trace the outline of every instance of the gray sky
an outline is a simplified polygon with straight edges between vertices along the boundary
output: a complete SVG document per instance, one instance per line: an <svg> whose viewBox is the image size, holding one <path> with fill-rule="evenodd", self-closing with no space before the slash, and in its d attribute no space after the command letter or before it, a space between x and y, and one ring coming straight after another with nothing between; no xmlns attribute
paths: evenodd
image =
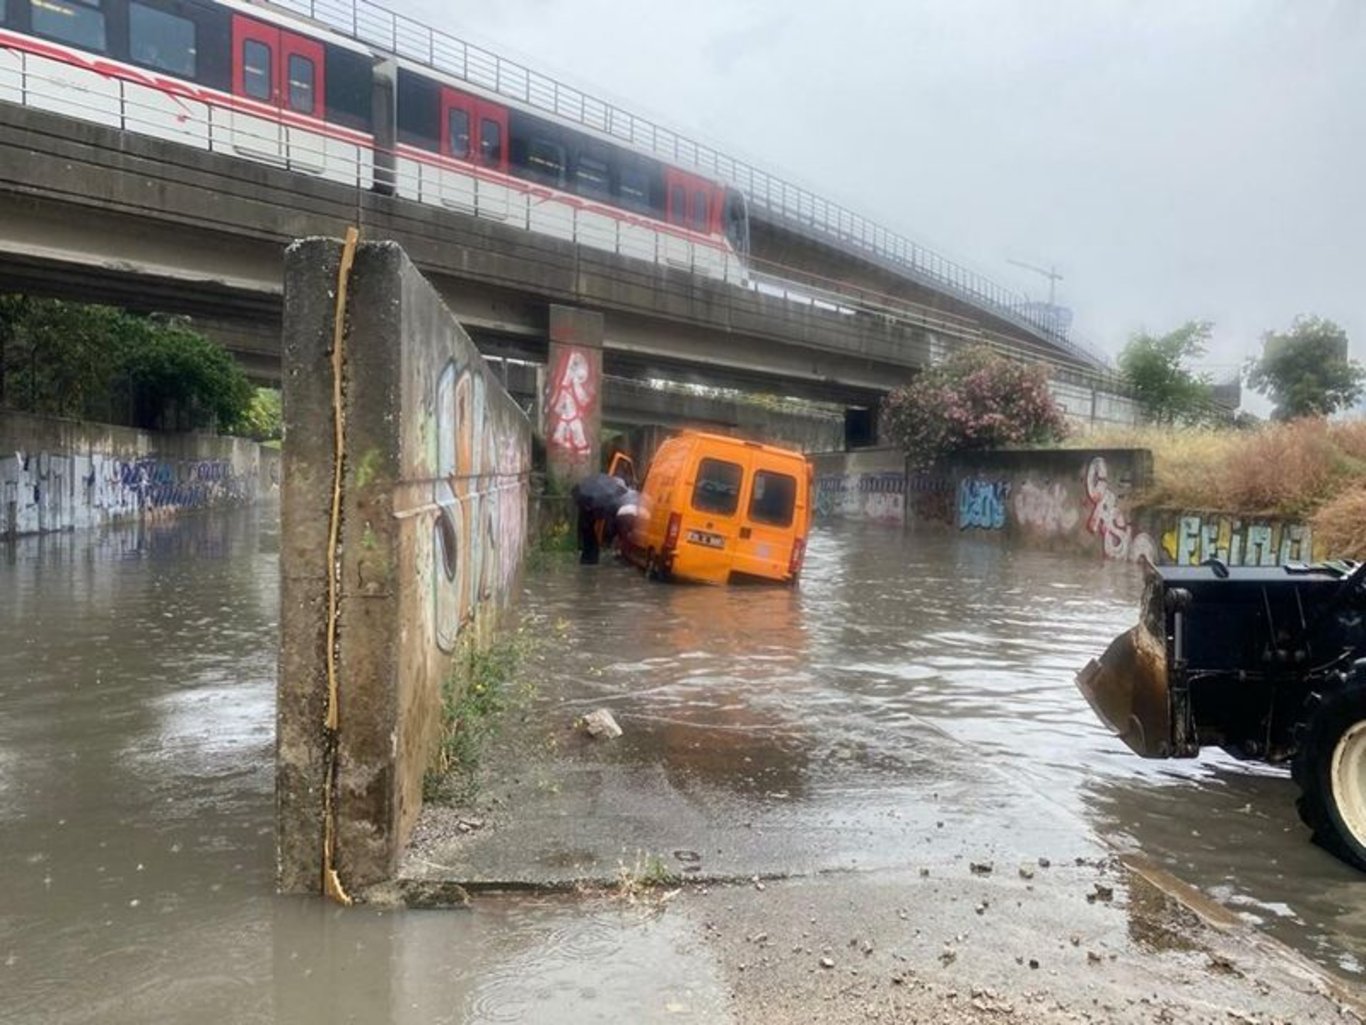
<svg viewBox="0 0 1366 1025"><path fill-rule="evenodd" d="M1164 331L1197 316L1216 323L1209 364L1231 367L1256 350L1263 330L1285 327L1298 312L1320 313L1345 325L1356 357L1366 356L1366 204L1366 0L855 0L842 4L804 0L634 0L511 0L449 7L438 0L390 0L400 9L795 180L1000 281L1043 298L1047 282L1006 262L1056 263L1066 276L1059 298L1076 310L1075 334L1106 351L1116 353L1132 330Z"/></svg>

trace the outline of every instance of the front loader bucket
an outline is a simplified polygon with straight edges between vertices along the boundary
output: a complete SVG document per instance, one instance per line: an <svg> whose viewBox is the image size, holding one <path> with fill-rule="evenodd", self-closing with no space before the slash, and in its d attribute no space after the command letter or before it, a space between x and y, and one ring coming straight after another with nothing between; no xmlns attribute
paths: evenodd
<svg viewBox="0 0 1366 1025"><path fill-rule="evenodd" d="M1077 675L1076 682L1094 711L1135 753L1148 758L1170 758L1172 731L1165 644L1141 624L1118 636L1099 659L1092 659Z"/></svg>

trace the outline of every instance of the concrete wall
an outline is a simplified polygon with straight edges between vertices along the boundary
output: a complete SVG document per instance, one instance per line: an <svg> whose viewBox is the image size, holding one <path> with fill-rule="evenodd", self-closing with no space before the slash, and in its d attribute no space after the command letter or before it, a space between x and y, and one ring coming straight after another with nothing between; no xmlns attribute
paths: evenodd
<svg viewBox="0 0 1366 1025"><path fill-rule="evenodd" d="M880 449L813 455L817 484L817 515L819 519L872 520L915 526L941 527L1016 544L1134 562L1144 555L1158 564L1195 564L1214 556L1234 565L1272 565L1325 558L1326 554L1307 523L1218 513L1149 507L1144 504L1144 492L1151 482L1151 454L1145 450L1041 450L980 453L962 457L938 469L907 474L897 449Z"/></svg>
<svg viewBox="0 0 1366 1025"><path fill-rule="evenodd" d="M1132 426L1141 422L1141 409L1132 397L1107 390L1080 377L1072 379L1056 371L1049 381L1050 393L1069 419L1088 425L1102 425Z"/></svg>
<svg viewBox="0 0 1366 1025"><path fill-rule="evenodd" d="M336 868L345 887L358 888L390 877L421 804L422 779L433 759L441 728L441 691L460 652L486 638L516 592L527 532L531 426L438 297L395 244L360 245L350 280L343 347L344 425L337 588L336 686L338 721L334 729L323 728L327 708L328 538L334 467L332 368L330 364L340 245L315 239L290 247L286 259L284 398L286 426L281 551L282 599L277 766L279 885L290 892L319 890L330 792Z"/></svg>
<svg viewBox="0 0 1366 1025"><path fill-rule="evenodd" d="M140 518L168 518L184 511L256 500L258 493L278 485L278 464L253 441L214 435L146 432L127 428L0 410L0 538L94 527Z"/></svg>
<svg viewBox="0 0 1366 1025"><path fill-rule="evenodd" d="M815 513L818 520L854 520L904 524L906 515L906 461L903 451L895 448L878 448L836 453L824 453L811 456L816 482Z"/></svg>

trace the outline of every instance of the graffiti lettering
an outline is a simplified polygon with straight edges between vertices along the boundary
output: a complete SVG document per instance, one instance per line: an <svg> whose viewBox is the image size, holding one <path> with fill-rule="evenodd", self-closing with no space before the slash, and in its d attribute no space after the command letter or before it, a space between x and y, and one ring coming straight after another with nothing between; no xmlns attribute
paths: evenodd
<svg viewBox="0 0 1366 1025"><path fill-rule="evenodd" d="M1119 560L1138 561L1143 558L1156 562L1156 549L1148 535L1136 532L1121 508L1119 496L1110 485L1105 458L1097 456L1091 460L1084 473L1085 489L1091 509L1087 522L1087 531L1101 539L1103 553L1106 558Z"/></svg>
<svg viewBox="0 0 1366 1025"><path fill-rule="evenodd" d="M1075 528L1080 518L1080 513L1075 500L1062 484L1055 482L1050 485L1041 485L1028 480L1018 488L1013 497L1012 505L1017 520L1021 526L1048 536L1067 534Z"/></svg>
<svg viewBox="0 0 1366 1025"><path fill-rule="evenodd" d="M1308 525L1296 523L1248 522L1225 516L1186 515L1179 518L1174 528L1162 534L1162 547L1167 559L1178 565L1194 565L1210 558L1218 558L1233 566L1271 566L1293 562L1310 562L1315 558L1311 529Z"/></svg>
<svg viewBox="0 0 1366 1025"><path fill-rule="evenodd" d="M1000 530L1006 525L1006 503L1010 490L1010 483L1004 481L992 482L977 478L965 478L960 482L958 501L958 529L978 528L992 530Z"/></svg>
<svg viewBox="0 0 1366 1025"><path fill-rule="evenodd" d="M579 459L588 456L592 449L589 433L593 419L592 415L599 382L595 379L588 355L578 347L566 347L552 373L548 408L547 443Z"/></svg>

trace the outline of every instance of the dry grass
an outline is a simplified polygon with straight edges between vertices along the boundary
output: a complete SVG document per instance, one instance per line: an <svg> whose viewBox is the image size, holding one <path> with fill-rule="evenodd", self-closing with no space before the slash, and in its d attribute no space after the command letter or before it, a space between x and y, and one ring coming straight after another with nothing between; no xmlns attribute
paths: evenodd
<svg viewBox="0 0 1366 1025"><path fill-rule="evenodd" d="M1366 484L1357 483L1322 505L1314 514L1311 521L1316 541L1335 557L1348 558L1359 560L1366 559Z"/></svg>
<svg viewBox="0 0 1366 1025"><path fill-rule="evenodd" d="M1102 430L1074 436L1066 443L1072 447L1140 447L1152 450L1154 462L1153 504L1242 515L1303 519L1343 499L1356 490L1366 488L1366 421L1329 422L1321 419L1306 419L1288 423L1264 425L1252 430L1147 428Z"/></svg>

